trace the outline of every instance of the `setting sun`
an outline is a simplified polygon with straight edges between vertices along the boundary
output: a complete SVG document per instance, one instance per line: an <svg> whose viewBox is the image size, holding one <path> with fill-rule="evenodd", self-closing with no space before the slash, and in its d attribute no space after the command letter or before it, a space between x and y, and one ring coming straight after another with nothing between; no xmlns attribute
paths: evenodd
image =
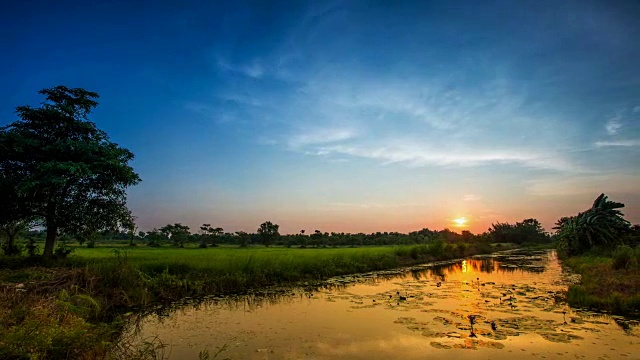
<svg viewBox="0 0 640 360"><path fill-rule="evenodd" d="M467 219L465 217L461 217L453 220L456 226L461 227L465 226L467 223Z"/></svg>

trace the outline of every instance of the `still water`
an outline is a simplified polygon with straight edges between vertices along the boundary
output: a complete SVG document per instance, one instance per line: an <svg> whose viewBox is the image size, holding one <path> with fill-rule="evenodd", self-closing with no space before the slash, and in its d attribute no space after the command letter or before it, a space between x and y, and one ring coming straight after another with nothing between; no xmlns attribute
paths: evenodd
<svg viewBox="0 0 640 360"><path fill-rule="evenodd" d="M157 338L168 345L164 353L172 359L197 359L200 352L206 350L217 359L508 359L524 358L545 359L640 359L640 330L636 321L569 308L559 296L576 277L563 271L554 251L514 253L471 258L451 263L416 267L399 271L372 273L331 279L326 287L312 291L296 289L269 295L211 299L195 305L185 305L162 315L149 315L140 322L140 336L145 339Z"/></svg>

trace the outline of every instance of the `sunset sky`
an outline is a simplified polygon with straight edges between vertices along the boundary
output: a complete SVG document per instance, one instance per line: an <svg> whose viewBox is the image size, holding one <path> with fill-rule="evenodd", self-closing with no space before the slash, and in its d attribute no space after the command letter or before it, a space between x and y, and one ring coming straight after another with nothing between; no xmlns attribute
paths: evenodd
<svg viewBox="0 0 640 360"><path fill-rule="evenodd" d="M301 229L344 232L411 231L423 228L484 231L494 222L512 222L534 217L549 231L558 218L586 209L601 192L627 205L623 212L631 222L640 224L640 1L504 1L256 1L12 1L0 10L0 126L16 120L15 106L40 103L39 89L60 85L83 88L100 93L100 104L90 118L114 140L137 155L132 165L144 181L129 190L129 204L142 231L180 221L195 229L204 222L229 230L253 231L266 219L280 224L282 233L296 232ZM462 216L468 221L461 227L453 220Z"/></svg>

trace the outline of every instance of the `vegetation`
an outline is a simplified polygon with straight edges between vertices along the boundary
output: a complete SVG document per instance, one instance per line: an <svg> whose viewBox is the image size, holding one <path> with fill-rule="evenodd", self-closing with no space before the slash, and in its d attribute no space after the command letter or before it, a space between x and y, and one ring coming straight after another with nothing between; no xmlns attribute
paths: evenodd
<svg viewBox="0 0 640 360"><path fill-rule="evenodd" d="M570 286L567 295L568 303L572 306L611 312L616 314L640 316L640 271L637 265L640 260L640 248L633 249L629 248L622 250L616 250L617 254L613 257L598 255L585 255L573 257L564 260L565 264L581 275L581 284Z"/></svg>
<svg viewBox="0 0 640 360"><path fill-rule="evenodd" d="M550 235L545 232L540 222L536 219L526 219L521 222L517 222L516 224L500 223L492 224L492 228L489 229L489 234L491 237L493 242L502 243L531 244L550 243Z"/></svg>
<svg viewBox="0 0 640 360"><path fill-rule="evenodd" d="M22 222L47 227L47 236L44 248L44 256L52 257L58 234L68 234L88 238L98 231L106 229L116 229L131 221L131 216L126 206L126 188L139 182L139 177L127 163L135 157L130 151L109 141L107 134L86 118L96 105L97 94L83 89L72 89L62 86L39 91L47 98L41 107L19 106L16 111L21 119L5 127L0 128L0 195L3 208L0 212L0 224Z"/></svg>
<svg viewBox="0 0 640 360"><path fill-rule="evenodd" d="M556 224L556 237L558 249L569 256L581 254L596 247L609 250L620 244L624 243L631 233L631 224L623 218L623 213L617 209L623 208L624 204L607 200L609 199L602 193L594 202L591 208L574 216L561 218Z"/></svg>
<svg viewBox="0 0 640 360"><path fill-rule="evenodd" d="M113 243L126 241L129 245L146 245L152 247L171 245L177 247L187 247L195 243L202 248L220 245L236 245L242 247L261 244L271 246L298 247L307 248L401 245L411 245L430 244L436 241L443 241L450 244L469 243L495 243L512 245L517 244L522 247L549 247L553 242L536 219L527 219L515 224L501 223L495 224L487 232L475 235L468 231L457 233L447 229L436 231L427 228L407 233L391 232L360 233L354 234L349 233L325 232L318 230L308 234L303 230L297 234L279 234L279 225L268 221L262 224L254 234L242 231L226 232L220 227L215 227L210 224L203 224L197 233L191 233L189 227L179 223L171 224L146 232L140 231L136 234L131 228L118 231L104 231L94 234L91 242ZM31 230L23 236L27 239L32 239L37 242L44 242L46 231ZM82 237L75 237L83 244Z"/></svg>
<svg viewBox="0 0 640 360"><path fill-rule="evenodd" d="M280 236L279 231L279 225L271 223L272 222L268 221L261 224L257 231L258 234L263 244L268 247L270 245Z"/></svg>
<svg viewBox="0 0 640 360"><path fill-rule="evenodd" d="M640 308L640 267L640 247L638 243L640 228L629 223L618 209L623 208L624 204L607 200L607 195L601 194L594 202L592 207L574 216L561 218L557 223L555 236L559 253L565 258L564 263L581 275L581 284L569 286L568 301L571 306L591 308L620 314L637 315Z"/></svg>
<svg viewBox="0 0 640 360"><path fill-rule="evenodd" d="M241 248L218 247L214 249L162 247L113 247L77 248L77 253L67 258L45 263L46 267L24 267L35 259L15 258L13 263L5 261L5 268L0 270L0 327L5 330L0 333L0 358L83 358L120 357L125 352L125 358L136 358L131 349L116 345L119 341L118 337L125 323L123 313L132 310L149 308L158 303L175 301L187 296L194 297L215 294L234 294L259 291L267 287L302 282L313 284L330 276L391 268L433 260L449 259L492 250L488 244L449 244L442 241L427 245L353 248L290 249L281 247L263 247Z"/></svg>

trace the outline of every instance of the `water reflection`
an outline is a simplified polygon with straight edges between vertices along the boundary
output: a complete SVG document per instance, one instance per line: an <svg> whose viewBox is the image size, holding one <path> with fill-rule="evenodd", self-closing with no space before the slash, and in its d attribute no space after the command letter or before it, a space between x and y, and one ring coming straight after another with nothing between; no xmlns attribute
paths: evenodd
<svg viewBox="0 0 640 360"><path fill-rule="evenodd" d="M162 318L168 317L177 310L183 310L189 308L196 310L205 310L213 307L239 311L250 312L270 305L285 304L305 299L312 298L314 293L325 291L342 291L356 284L374 284L397 280L404 280L410 278L416 281L431 281L443 283L452 278L461 279L467 284L474 286L484 286L496 278L483 276L482 283L477 275L481 274L508 273L536 273L543 272L545 268L531 267L528 262L524 262L522 256L517 253L511 256L503 255L494 255L490 258L475 258L460 260L453 262L427 264L403 270L384 271L335 277L317 286L313 286L289 288L274 288L245 295L221 296L209 296L201 298L186 298L175 303L161 305L148 309L141 313L142 317L152 315Z"/></svg>
<svg viewBox="0 0 640 360"><path fill-rule="evenodd" d="M383 271L357 275L336 277L317 287L276 289L244 296L190 300L171 307L164 307L155 315L144 318L142 322L142 336L158 336L173 345L171 356L177 358L197 358L197 352L205 348L212 349L228 345L222 358L342 358L346 359L450 357L449 351L456 349L486 351L485 358L513 357L506 353L515 350L527 356L552 358L573 353L590 357L599 356L619 357L631 355L631 347L639 345L637 323L612 318L596 319L590 313L568 308L562 300L562 295L571 279L561 268L554 252L501 254L419 266L403 270ZM455 357L477 357L477 353L471 356L457 353ZM494 352L507 349L503 355Z"/></svg>

